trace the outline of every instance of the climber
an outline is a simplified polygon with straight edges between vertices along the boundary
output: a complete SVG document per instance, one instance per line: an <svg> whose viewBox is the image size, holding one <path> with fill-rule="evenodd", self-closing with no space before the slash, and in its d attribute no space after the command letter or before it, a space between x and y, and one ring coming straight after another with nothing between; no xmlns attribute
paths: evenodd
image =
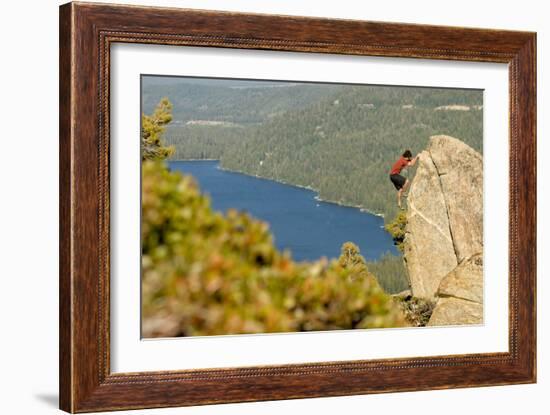
<svg viewBox="0 0 550 415"><path fill-rule="evenodd" d="M393 184L397 190L397 199L399 208L403 210L401 203L401 197L403 193L407 188L409 184L409 180L404 177L400 174L403 168L413 166L416 162L418 158L418 155L413 158L410 150L406 150L403 154L394 164L391 169L390 174L390 179Z"/></svg>

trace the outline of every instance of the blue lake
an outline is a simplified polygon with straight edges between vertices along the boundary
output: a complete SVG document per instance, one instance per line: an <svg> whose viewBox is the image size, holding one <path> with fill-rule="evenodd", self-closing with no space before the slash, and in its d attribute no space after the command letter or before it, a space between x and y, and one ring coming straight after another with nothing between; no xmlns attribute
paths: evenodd
<svg viewBox="0 0 550 415"><path fill-rule="evenodd" d="M340 256L340 248L344 242L350 241L358 245L363 256L368 260L377 259L387 252L398 253L390 235L384 230L382 218L353 208L316 200L316 192L310 190L220 169L218 161L173 161L168 163L171 170L193 175L198 182L202 192L209 195L213 209L223 212L230 208L246 211L255 217L269 223L276 245L280 249L289 249L296 260L314 260L321 257L334 258Z"/></svg>

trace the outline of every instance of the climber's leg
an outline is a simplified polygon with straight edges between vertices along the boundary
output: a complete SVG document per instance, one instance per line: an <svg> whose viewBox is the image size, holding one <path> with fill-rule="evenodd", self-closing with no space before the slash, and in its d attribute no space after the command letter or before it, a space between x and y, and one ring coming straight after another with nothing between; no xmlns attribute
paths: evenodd
<svg viewBox="0 0 550 415"><path fill-rule="evenodd" d="M390 178L395 187L397 191L397 202L400 209L402 209L401 202L401 196L406 185L408 180L404 177L399 174L391 174Z"/></svg>
<svg viewBox="0 0 550 415"><path fill-rule="evenodd" d="M402 192L406 192L410 184L410 182L407 178L401 190ZM407 196L406 193L405 196Z"/></svg>

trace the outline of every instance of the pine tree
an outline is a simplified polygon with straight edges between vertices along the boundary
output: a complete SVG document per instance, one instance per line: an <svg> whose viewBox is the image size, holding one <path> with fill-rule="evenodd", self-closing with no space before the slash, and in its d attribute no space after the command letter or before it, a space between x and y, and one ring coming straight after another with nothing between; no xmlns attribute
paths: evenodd
<svg viewBox="0 0 550 415"><path fill-rule="evenodd" d="M172 120L172 105L168 98L164 97L160 101L151 115L142 114L141 144L142 156L142 160L154 160L165 159L174 153L174 147L167 147L162 144L162 139L166 129L166 125Z"/></svg>

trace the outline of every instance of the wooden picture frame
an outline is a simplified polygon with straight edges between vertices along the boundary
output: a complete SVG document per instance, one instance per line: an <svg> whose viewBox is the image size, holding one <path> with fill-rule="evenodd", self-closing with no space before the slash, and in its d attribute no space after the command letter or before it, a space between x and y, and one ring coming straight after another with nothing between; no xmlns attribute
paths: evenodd
<svg viewBox="0 0 550 415"><path fill-rule="evenodd" d="M536 34L525 32L250 14L100 4L71 3L60 6L60 402L60 408L69 412L83 412L328 396L527 383L536 382ZM510 186L509 191L509 352L413 358L295 364L275 366L134 373L110 373L109 275L110 270L109 231L109 78L110 46L117 42L340 54L507 63L509 67Z"/></svg>

